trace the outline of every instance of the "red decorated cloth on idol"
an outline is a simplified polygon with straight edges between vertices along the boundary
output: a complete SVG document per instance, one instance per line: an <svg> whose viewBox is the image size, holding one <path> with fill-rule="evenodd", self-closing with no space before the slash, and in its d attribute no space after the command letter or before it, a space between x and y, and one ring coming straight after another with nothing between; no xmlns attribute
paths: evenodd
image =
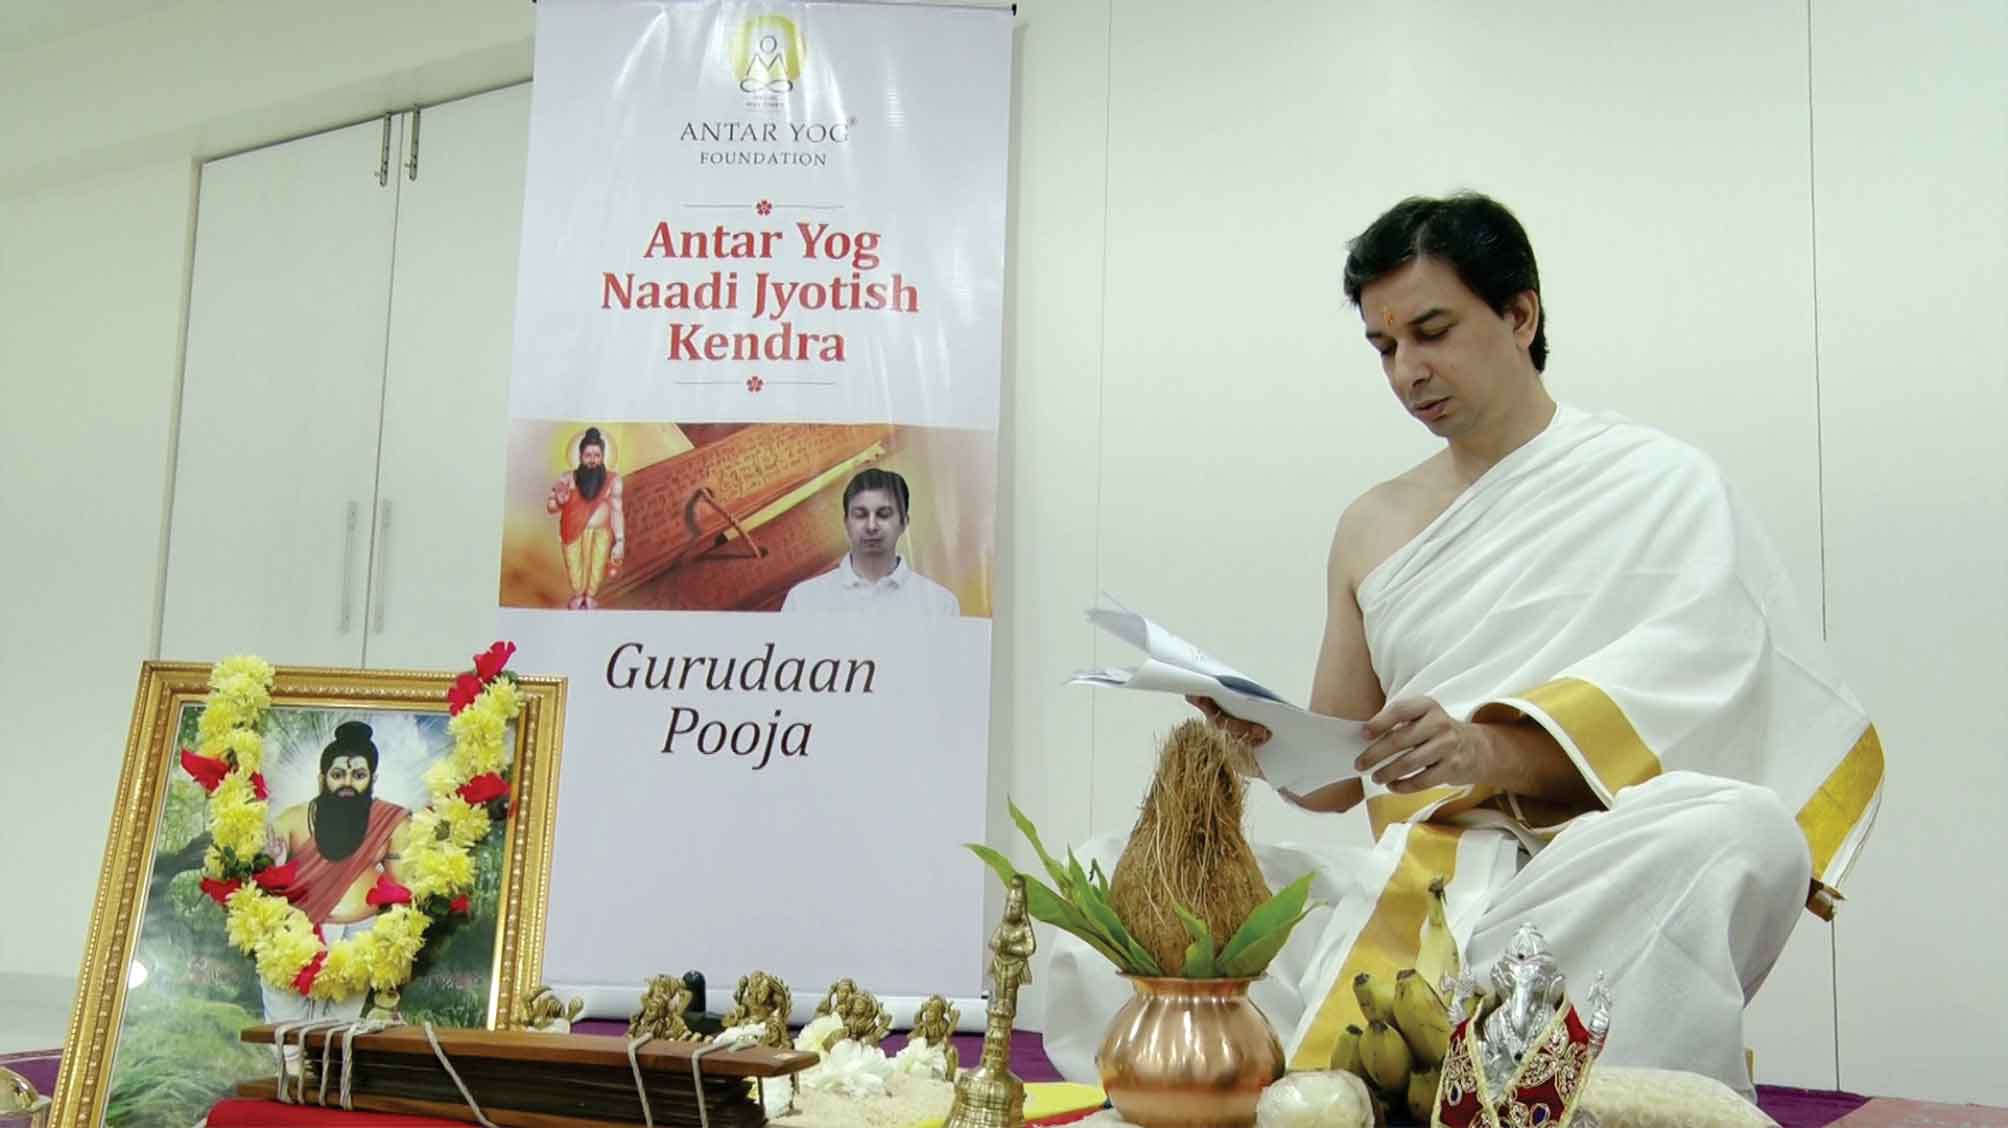
<svg viewBox="0 0 2008 1128"><path fill-rule="evenodd" d="M1497 1093L1492 1092L1485 1076L1476 1019L1466 1019L1453 1030L1445 1060L1434 1123L1449 1128L1510 1128L1522 1125L1565 1126L1572 1120L1597 1052L1591 1032L1572 1005L1563 1005L1535 1040Z"/></svg>

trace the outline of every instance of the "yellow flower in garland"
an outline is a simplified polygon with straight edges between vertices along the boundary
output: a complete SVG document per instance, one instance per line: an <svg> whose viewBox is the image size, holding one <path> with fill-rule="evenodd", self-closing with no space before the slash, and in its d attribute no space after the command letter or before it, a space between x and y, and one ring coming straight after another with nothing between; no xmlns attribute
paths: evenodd
<svg viewBox="0 0 2008 1128"><path fill-rule="evenodd" d="M435 801L434 812L436 819L447 828L447 840L462 851L470 849L485 839L492 826L492 821L485 808L473 806L457 796L450 796Z"/></svg>
<svg viewBox="0 0 2008 1128"><path fill-rule="evenodd" d="M212 668L209 684L211 688L237 696L245 696L255 701L260 708L269 704L269 692L274 676L274 668L263 659L250 655L226 657Z"/></svg>
<svg viewBox="0 0 2008 1128"><path fill-rule="evenodd" d="M424 933L429 922L423 914L407 906L397 906L380 915L372 929L358 938L359 956L366 967L370 985L380 990L397 990L410 978L412 965L424 945Z"/></svg>
<svg viewBox="0 0 2008 1128"><path fill-rule="evenodd" d="M435 798L452 794L470 778L463 774L451 758L441 760L430 767L424 774L423 781L429 794Z"/></svg>
<svg viewBox="0 0 2008 1128"><path fill-rule="evenodd" d="M450 793L434 799L432 807L414 815L398 832L407 836L396 844L401 854L409 854L417 843L443 842L461 850L467 850L482 841L489 832L492 822L484 808L473 806L457 795Z"/></svg>
<svg viewBox="0 0 2008 1128"><path fill-rule="evenodd" d="M230 802L223 799L225 787L239 776L234 776L218 788L217 796L210 805L212 839L217 846L233 852L238 859L248 861L256 856L267 843L264 803L249 799L248 785L242 789L243 797Z"/></svg>
<svg viewBox="0 0 2008 1128"><path fill-rule="evenodd" d="M253 773L261 771L264 748L263 738L256 732L249 729L237 729L223 738L223 744L234 757L237 765L242 772Z"/></svg>
<svg viewBox="0 0 2008 1128"><path fill-rule="evenodd" d="M200 743L206 747L215 743L232 731L241 727L246 719L244 712L232 701L212 697L206 701L197 723L197 732Z"/></svg>
<svg viewBox="0 0 2008 1128"><path fill-rule="evenodd" d="M368 967L358 942L339 942L330 948L326 959L313 984L310 997L320 999L343 998L359 994L368 987Z"/></svg>
<svg viewBox="0 0 2008 1128"><path fill-rule="evenodd" d="M500 774L505 762L505 751L500 739L491 741L471 742L460 746L454 753L457 768L469 779L486 774Z"/></svg>
<svg viewBox="0 0 2008 1128"><path fill-rule="evenodd" d="M472 885L475 872L473 858L466 849L435 841L429 845L417 845L400 861L400 871L415 900L421 901L435 895L452 896Z"/></svg>
<svg viewBox="0 0 2008 1128"><path fill-rule="evenodd" d="M296 918L280 928L268 931L259 941L253 953L261 979L275 987L290 990L299 974L322 950L322 944L303 914L296 914Z"/></svg>
<svg viewBox="0 0 2008 1128"><path fill-rule="evenodd" d="M226 935L231 945L246 954L252 954L268 934L284 930L291 916L297 911L284 899L270 896L255 886L248 885L231 894L227 902ZM299 914L304 922L304 914Z"/></svg>
<svg viewBox="0 0 2008 1128"><path fill-rule="evenodd" d="M520 696L514 683L506 678L498 678L490 684L476 703L474 709L487 708L504 722L517 716L521 710Z"/></svg>

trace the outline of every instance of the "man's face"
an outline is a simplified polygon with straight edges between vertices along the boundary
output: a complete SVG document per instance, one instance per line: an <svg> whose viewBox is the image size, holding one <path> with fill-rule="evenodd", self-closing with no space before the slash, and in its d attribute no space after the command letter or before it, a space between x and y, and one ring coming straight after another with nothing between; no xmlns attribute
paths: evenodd
<svg viewBox="0 0 2008 1128"><path fill-rule="evenodd" d="M581 449L580 456L582 466L588 469L596 469L602 465L604 458L604 451L599 445L587 445Z"/></svg>
<svg viewBox="0 0 2008 1128"><path fill-rule="evenodd" d="M370 789L372 775L367 759L361 756L338 756L331 763L322 780L323 793L345 798L364 793Z"/></svg>
<svg viewBox="0 0 2008 1128"><path fill-rule="evenodd" d="M1359 304L1368 342L1381 354L1383 370L1402 405L1436 435L1447 438L1467 433L1487 419L1508 399L1513 383L1531 370L1524 354L1534 335L1536 306L1532 294L1523 294L1499 314L1465 286L1449 264L1425 255L1363 288Z"/></svg>
<svg viewBox="0 0 2008 1128"><path fill-rule="evenodd" d="M852 499L846 513L846 530L854 555L883 556L892 554L905 526L895 499L889 491L872 489L859 491Z"/></svg>

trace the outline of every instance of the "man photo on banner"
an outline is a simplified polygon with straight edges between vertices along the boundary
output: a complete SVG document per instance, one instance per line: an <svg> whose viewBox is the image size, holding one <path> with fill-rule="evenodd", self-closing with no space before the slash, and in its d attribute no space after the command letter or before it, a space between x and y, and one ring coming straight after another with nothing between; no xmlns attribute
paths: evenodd
<svg viewBox="0 0 2008 1128"><path fill-rule="evenodd" d="M566 608L573 610L597 609L598 595L604 583L619 574L626 548L623 476L613 469L613 453L599 427L587 427L574 445L573 469L566 471L552 486L545 504L546 513L558 516L560 547L571 595Z"/></svg>
<svg viewBox="0 0 2008 1128"><path fill-rule="evenodd" d="M1293 1068L1325 1069L1346 1026L1364 1025L1352 980L1415 967L1433 881L1445 881L1448 922L1468 970L1489 971L1523 923L1539 928L1580 1004L1598 972L1608 974L1615 1007L1604 1061L1699 1072L1751 1096L1741 1012L1777 960L1804 907L1828 917L1881 795L1882 753L1872 724L1833 670L1821 636L1795 604L1783 566L1712 460L1694 447L1617 416L1557 405L1546 386L1546 311L1531 245L1519 221L1499 202L1468 192L1448 199L1409 198L1379 217L1350 245L1343 285L1402 410L1446 444L1431 458L1360 496L1340 516L1330 551L1324 632L1309 705L1314 712L1361 721L1366 750L1348 763L1335 750L1331 784L1287 799L1314 812L1343 812L1365 801L1374 845L1309 849L1256 844L1265 877L1277 888L1309 871L1328 914L1298 930L1252 994L1284 1035ZM1053 955L1045 1030L1052 1058L1070 1078L1093 1078L1093 1051L1110 1016L1132 992L1097 954L1063 934ZM1259 748L1269 733L1198 699L1206 715ZM1082 858L1112 868L1123 842L1103 838Z"/></svg>
<svg viewBox="0 0 2008 1128"><path fill-rule="evenodd" d="M328 946L370 930L379 910L366 900L382 874L400 882L392 839L411 814L403 807L375 797L380 755L370 725L359 720L341 723L320 755L316 797L283 809L272 823L270 852L278 864L293 864L297 875L284 892L320 931ZM298 1021L361 1016L367 996L315 1001L267 985L262 986L267 1021Z"/></svg>
<svg viewBox="0 0 2008 1128"><path fill-rule="evenodd" d="M845 611L882 610L944 616L960 616L959 599L943 586L915 571L898 552L898 544L910 521L910 492L906 480L898 473L875 467L863 470L851 479L844 492L844 522L850 550L834 569L796 584L785 597L782 611Z"/></svg>

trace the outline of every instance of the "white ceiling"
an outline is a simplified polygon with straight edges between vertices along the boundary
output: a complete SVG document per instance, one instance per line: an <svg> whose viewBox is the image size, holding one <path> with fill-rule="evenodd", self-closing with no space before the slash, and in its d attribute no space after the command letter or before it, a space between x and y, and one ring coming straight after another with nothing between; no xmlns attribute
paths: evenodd
<svg viewBox="0 0 2008 1128"><path fill-rule="evenodd" d="M0 0L0 52L14 51L87 32L165 7L160 0Z"/></svg>

